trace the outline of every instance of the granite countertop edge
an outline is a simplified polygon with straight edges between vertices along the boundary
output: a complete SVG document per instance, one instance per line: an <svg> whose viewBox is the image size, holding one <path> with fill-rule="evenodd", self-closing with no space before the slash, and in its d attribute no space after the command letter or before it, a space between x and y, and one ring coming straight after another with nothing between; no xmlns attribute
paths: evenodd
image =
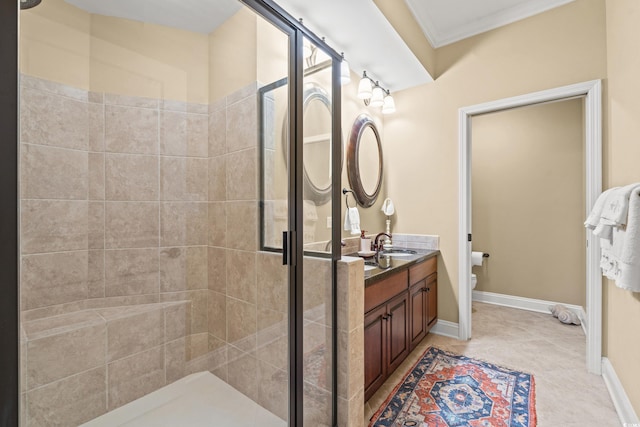
<svg viewBox="0 0 640 427"><path fill-rule="evenodd" d="M403 261L401 265L396 266L385 269L374 269L369 272L365 271L365 287L369 286L382 280L392 275L405 270L416 264L437 256L440 254L440 250L419 250L408 248L407 249L415 250L418 254L413 255L411 259L400 259L397 261Z"/></svg>

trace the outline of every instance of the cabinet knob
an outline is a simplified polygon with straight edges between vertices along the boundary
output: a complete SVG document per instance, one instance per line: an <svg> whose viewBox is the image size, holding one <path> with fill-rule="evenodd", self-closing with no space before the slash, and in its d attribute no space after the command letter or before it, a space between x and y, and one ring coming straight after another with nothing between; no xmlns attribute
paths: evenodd
<svg viewBox="0 0 640 427"><path fill-rule="evenodd" d="M384 320L388 320L389 316L387 315L383 315L382 318Z"/></svg>
<svg viewBox="0 0 640 427"><path fill-rule="evenodd" d="M389 318L393 317L393 315L394 314L390 313L388 315Z"/></svg>

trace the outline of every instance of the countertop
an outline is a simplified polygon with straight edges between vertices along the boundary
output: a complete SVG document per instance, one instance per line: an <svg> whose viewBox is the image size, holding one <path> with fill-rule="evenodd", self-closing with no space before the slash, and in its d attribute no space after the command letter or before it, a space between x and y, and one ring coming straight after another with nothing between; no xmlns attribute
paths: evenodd
<svg viewBox="0 0 640 427"><path fill-rule="evenodd" d="M376 267L370 270L364 272L365 282L365 287L377 282L391 275L406 269L413 265L421 262L436 256L441 252L438 250L421 250L406 248L410 250L416 251L416 254L409 254L405 256L393 256L391 257L380 254L380 265L390 265L386 268ZM365 259L365 261L374 260L375 257ZM358 257L357 253L349 256Z"/></svg>

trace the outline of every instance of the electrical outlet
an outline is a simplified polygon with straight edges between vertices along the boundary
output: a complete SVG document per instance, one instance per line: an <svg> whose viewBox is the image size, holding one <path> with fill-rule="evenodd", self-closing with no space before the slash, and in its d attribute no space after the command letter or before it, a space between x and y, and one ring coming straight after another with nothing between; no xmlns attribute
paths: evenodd
<svg viewBox="0 0 640 427"><path fill-rule="evenodd" d="M333 217L330 216L326 217L326 226L327 228L331 228L332 226L332 218Z"/></svg>

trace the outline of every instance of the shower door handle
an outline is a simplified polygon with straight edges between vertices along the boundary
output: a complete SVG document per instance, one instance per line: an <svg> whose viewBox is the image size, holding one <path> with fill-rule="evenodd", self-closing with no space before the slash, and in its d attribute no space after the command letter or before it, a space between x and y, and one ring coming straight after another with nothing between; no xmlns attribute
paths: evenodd
<svg viewBox="0 0 640 427"><path fill-rule="evenodd" d="M282 265L287 265L294 266L296 263L296 259L295 252L296 254L295 243L295 238L296 234L295 231L283 231L283 261Z"/></svg>

